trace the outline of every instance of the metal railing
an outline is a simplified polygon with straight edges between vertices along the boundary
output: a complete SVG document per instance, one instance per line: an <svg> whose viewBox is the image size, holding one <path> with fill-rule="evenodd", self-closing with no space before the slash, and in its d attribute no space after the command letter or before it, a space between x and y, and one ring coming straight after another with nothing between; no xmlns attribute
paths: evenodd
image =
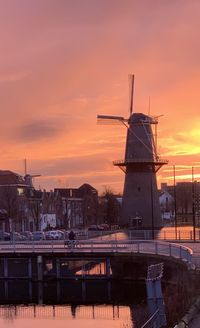
<svg viewBox="0 0 200 328"><path fill-rule="evenodd" d="M151 158L129 158L122 160L124 159L120 160L117 160L112 163L115 165L122 165L126 163L162 163L160 164L164 163L168 163L168 160L163 158L153 158L149 157Z"/></svg>
<svg viewBox="0 0 200 328"><path fill-rule="evenodd" d="M159 328L160 326L158 322L159 320L159 309L157 309L151 317L147 320L145 324L143 324L141 328Z"/></svg>
<svg viewBox="0 0 200 328"><path fill-rule="evenodd" d="M107 238L110 239L119 240L123 238L125 239L128 238L132 240L134 239L145 240L152 240L153 234L155 240L174 241L174 242L178 241L193 241L194 239L194 233L192 228L190 229L185 230L181 228L174 229L176 228L173 227L165 229L157 230L152 231L152 229L146 230L134 229L128 230L106 231L83 231L81 235L80 234L79 239L87 239L96 238L103 239ZM200 241L200 229L196 227L195 235L195 239L196 241ZM126 234L126 238L122 237L122 235L125 236Z"/></svg>
<svg viewBox="0 0 200 328"><path fill-rule="evenodd" d="M115 252L122 253L129 253L152 254L171 257L181 260L189 264L193 263L192 262L192 255L193 253L191 249L182 245L178 244L159 241L147 240L80 240L76 242L76 247L70 248L64 245L64 241L47 241L35 241L13 242L0 242L0 254L11 253L37 253L41 252L46 253L64 253L68 252L81 253L111 253Z"/></svg>
<svg viewBox="0 0 200 328"><path fill-rule="evenodd" d="M177 228L176 231L174 227L171 228L156 230L152 231L151 229L149 230L143 230L135 229L127 231L127 235L129 236L129 239L143 239L148 240L152 239L153 234L156 240L172 241L176 242L177 241L193 241L194 239L193 228L185 230L181 228ZM199 228L196 228L195 237L196 241L200 240L200 232Z"/></svg>

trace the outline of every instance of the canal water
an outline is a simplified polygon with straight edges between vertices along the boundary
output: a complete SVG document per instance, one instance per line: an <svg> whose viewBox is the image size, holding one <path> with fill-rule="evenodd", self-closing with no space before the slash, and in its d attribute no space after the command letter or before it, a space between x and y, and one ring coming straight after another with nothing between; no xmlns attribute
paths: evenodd
<svg viewBox="0 0 200 328"><path fill-rule="evenodd" d="M124 283L117 282L113 283L105 281L66 281L42 283L31 283L27 281L12 281L0 282L0 324L1 328L27 328L48 325L48 328L60 328L65 327L80 328L96 328L100 327L107 328L133 328L141 327L147 317L147 307L145 301L145 288L144 284L137 284L128 282Z"/></svg>

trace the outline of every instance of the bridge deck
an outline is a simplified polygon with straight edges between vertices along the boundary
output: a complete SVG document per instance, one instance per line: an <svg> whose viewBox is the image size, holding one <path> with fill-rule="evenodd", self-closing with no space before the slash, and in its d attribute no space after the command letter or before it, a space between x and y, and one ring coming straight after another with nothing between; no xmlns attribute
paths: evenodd
<svg viewBox="0 0 200 328"><path fill-rule="evenodd" d="M170 257L181 260L189 264L193 263L192 262L192 250L188 247L178 244L158 241L148 240L125 240L121 241L113 240L109 241L97 240L81 240L83 241L78 241L75 247L70 248L65 245L63 241L51 242L46 241L36 242L17 242L13 243L7 242L0 242L0 255L13 254L18 254L16 253L25 254L50 254L55 253L66 254L70 253L82 255L99 254L103 254L107 255L113 253L129 253L152 254Z"/></svg>

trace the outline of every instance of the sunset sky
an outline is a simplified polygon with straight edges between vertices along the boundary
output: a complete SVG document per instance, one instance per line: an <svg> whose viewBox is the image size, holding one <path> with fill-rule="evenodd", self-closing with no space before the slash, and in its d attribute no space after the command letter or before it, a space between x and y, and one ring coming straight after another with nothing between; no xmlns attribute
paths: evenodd
<svg viewBox="0 0 200 328"><path fill-rule="evenodd" d="M27 165L29 174L41 174L42 176L34 180L35 186L49 190L55 187L78 187L83 183L89 183L101 191L108 185L115 192L123 191L124 173L112 165L113 160L122 159L124 154L126 127L118 125L96 125L96 114L118 115L128 117L129 91L128 74L135 73L134 111L148 113L148 101L151 96L151 114L160 115L158 149L161 156L170 160L168 165L158 172L158 181L172 183L172 165L176 165L177 181L185 179L191 180L191 167L194 167L195 179L200 178L200 46L199 38L200 32L200 0L25 0L0 0L0 92L1 108L0 169L11 170L24 175L24 158L27 158Z"/></svg>

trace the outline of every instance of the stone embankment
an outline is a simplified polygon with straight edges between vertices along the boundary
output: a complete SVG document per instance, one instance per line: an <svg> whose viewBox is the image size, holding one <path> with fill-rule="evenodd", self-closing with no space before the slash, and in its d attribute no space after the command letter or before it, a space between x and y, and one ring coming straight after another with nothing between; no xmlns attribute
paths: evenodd
<svg viewBox="0 0 200 328"><path fill-rule="evenodd" d="M190 308L188 311L180 321L174 328L199 328L200 326L200 297L198 297L196 301Z"/></svg>
<svg viewBox="0 0 200 328"><path fill-rule="evenodd" d="M194 303L185 314L182 318L178 324L176 324L174 328L200 328L200 297L199 295ZM199 242L193 243L195 242L189 242L191 243L186 242L188 243L182 243L182 245L186 246L192 249L193 253L192 259L193 265L196 269L194 272L196 284L195 282L195 288L197 292L199 290L200 270L200 244Z"/></svg>

